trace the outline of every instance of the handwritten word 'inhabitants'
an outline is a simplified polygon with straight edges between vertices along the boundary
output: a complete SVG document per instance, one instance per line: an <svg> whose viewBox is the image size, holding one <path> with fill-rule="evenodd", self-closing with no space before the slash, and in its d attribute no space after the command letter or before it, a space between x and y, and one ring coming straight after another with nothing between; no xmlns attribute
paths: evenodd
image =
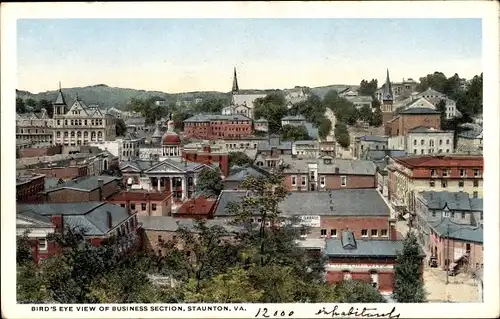
<svg viewBox="0 0 500 319"><path fill-rule="evenodd" d="M368 308L364 307L360 312L358 308L351 307L348 311L340 311L338 305L335 305L332 310L328 310L324 307L314 314L317 316L323 314L327 315L331 315L331 317L356 317L379 318L399 318L400 314L396 313L396 309L394 306L390 312L384 313L377 312L377 308Z"/></svg>

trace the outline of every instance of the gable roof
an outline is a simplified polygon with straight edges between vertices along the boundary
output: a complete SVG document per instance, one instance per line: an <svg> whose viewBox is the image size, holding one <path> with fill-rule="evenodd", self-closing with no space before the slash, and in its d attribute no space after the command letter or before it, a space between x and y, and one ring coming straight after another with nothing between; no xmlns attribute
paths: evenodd
<svg viewBox="0 0 500 319"><path fill-rule="evenodd" d="M420 192L421 196L426 202L429 209L434 210L441 210L446 207L450 210L457 210L470 211L471 207L469 199L469 194L461 191L459 192L446 192L424 191Z"/></svg>
<svg viewBox="0 0 500 319"><path fill-rule="evenodd" d="M399 114L410 115L431 114L440 114L439 112L433 109L427 108L423 108L417 107L415 108L409 108L399 112Z"/></svg>
<svg viewBox="0 0 500 319"><path fill-rule="evenodd" d="M433 127L423 126L417 126L419 127L415 127L409 130L409 133L453 133L453 131L444 131Z"/></svg>
<svg viewBox="0 0 500 319"><path fill-rule="evenodd" d="M456 155L450 156L435 156L425 155L423 156L410 156L394 158L395 161L399 163L408 167L443 167L454 166L471 167L475 167L479 168L484 166L483 156L471 156L473 155L463 156Z"/></svg>
<svg viewBox="0 0 500 319"><path fill-rule="evenodd" d="M67 188L81 191L85 191L89 192L98 188L99 188L99 180L102 180L104 185L106 185L114 181L118 181L121 179L113 176L101 175L99 176L87 176L83 177L60 184L55 187L45 191L46 192L50 192L58 190Z"/></svg>
<svg viewBox="0 0 500 319"><path fill-rule="evenodd" d="M240 182L244 180L249 176L258 177L264 176L266 174L265 173L257 168L250 166L241 169L228 176L224 179L224 182Z"/></svg>
<svg viewBox="0 0 500 319"><path fill-rule="evenodd" d="M466 226L454 223L450 219L445 217L437 223L429 223L429 226L440 236L445 236L450 238L459 240L479 243L483 243L483 227Z"/></svg>
<svg viewBox="0 0 500 319"><path fill-rule="evenodd" d="M216 114L197 114L183 121L184 123L197 122L223 121L250 121L251 119L241 114L224 115Z"/></svg>
<svg viewBox="0 0 500 319"><path fill-rule="evenodd" d="M145 173L164 172L170 172L174 173L179 172L198 171L204 168L204 167L208 167L212 168L212 167L204 164L196 163L182 160L166 159L150 167L149 169L145 170Z"/></svg>
<svg viewBox="0 0 500 319"><path fill-rule="evenodd" d="M376 165L371 161L362 160L340 159L334 158L336 159L332 159L330 164L326 164L322 161L319 161L317 171L321 174L331 174L336 173L336 169L338 168L339 172L338 174L354 175L374 175L376 172Z"/></svg>

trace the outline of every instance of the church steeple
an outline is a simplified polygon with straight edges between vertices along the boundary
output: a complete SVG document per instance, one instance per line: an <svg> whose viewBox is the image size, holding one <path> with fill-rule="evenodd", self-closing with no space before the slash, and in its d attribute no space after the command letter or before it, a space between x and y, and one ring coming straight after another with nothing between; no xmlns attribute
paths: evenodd
<svg viewBox="0 0 500 319"><path fill-rule="evenodd" d="M54 114L61 115L65 114L67 105L61 88L61 83L59 80L59 87L58 94L54 102L53 103Z"/></svg>
<svg viewBox="0 0 500 319"><path fill-rule="evenodd" d="M385 101L393 101L393 95L391 83L389 75L389 70L387 69L386 81L384 85L383 97L382 100Z"/></svg>
<svg viewBox="0 0 500 319"><path fill-rule="evenodd" d="M235 66L234 68L233 82L232 89L232 93L235 94L239 92L238 82L237 79L237 74Z"/></svg>

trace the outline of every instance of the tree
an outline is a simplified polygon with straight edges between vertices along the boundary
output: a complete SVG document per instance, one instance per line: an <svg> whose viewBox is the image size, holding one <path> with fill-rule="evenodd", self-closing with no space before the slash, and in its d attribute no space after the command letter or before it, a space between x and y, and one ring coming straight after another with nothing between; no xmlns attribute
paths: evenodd
<svg viewBox="0 0 500 319"><path fill-rule="evenodd" d="M173 120L177 129L181 129L182 130L184 126L184 121L190 117L194 115L195 114L191 111L186 109L183 109L173 112L172 116L172 120Z"/></svg>
<svg viewBox="0 0 500 319"><path fill-rule="evenodd" d="M219 170L206 167L200 172L198 177L197 188L201 191L205 191L215 195L219 195L222 190L224 186Z"/></svg>
<svg viewBox="0 0 500 319"><path fill-rule="evenodd" d="M285 105L277 104L271 101L257 99L254 103L255 103L254 116L256 118L264 118L268 120L268 128L270 133L279 133L281 128L281 119L287 114L288 110Z"/></svg>
<svg viewBox="0 0 500 319"><path fill-rule="evenodd" d="M360 119L368 123L371 123L372 121L373 113L371 107L367 105L363 105L359 112Z"/></svg>
<svg viewBox="0 0 500 319"><path fill-rule="evenodd" d="M396 260L393 297L400 303L415 303L426 302L426 298L427 294L425 290L423 281L420 270L422 261L421 250L416 237L412 232L408 232L403 243L403 249L398 254Z"/></svg>
<svg viewBox="0 0 500 319"><path fill-rule="evenodd" d="M417 91L422 92L428 89L429 88L431 88L435 90L444 94L446 94L445 91L447 86L447 82L448 80L445 75L441 72L440 72L435 71L433 74L429 74L424 77L419 78L420 82L417 86Z"/></svg>
<svg viewBox="0 0 500 319"><path fill-rule="evenodd" d="M225 107L228 103L228 101L221 99L209 99L211 100L206 100L201 103L194 106L194 109L196 113L221 113L224 106Z"/></svg>
<svg viewBox="0 0 500 319"><path fill-rule="evenodd" d="M321 122L318 129L318 134L321 139L326 139L327 137L330 133L332 128L332 124L330 120L324 117Z"/></svg>
<svg viewBox="0 0 500 319"><path fill-rule="evenodd" d="M346 125L342 122L337 122L335 126L334 132L335 134L336 140L339 145L344 148L347 148L350 144L350 136Z"/></svg>
<svg viewBox="0 0 500 319"><path fill-rule="evenodd" d="M346 280L339 284L335 285L336 295L339 296L339 300L336 302L349 303L386 303L387 301L376 288L375 288L369 283L361 281L353 280Z"/></svg>
<svg viewBox="0 0 500 319"><path fill-rule="evenodd" d="M339 96L337 91L335 90L329 90L325 95L323 98L323 104L327 107L328 107L332 108L333 104L340 99L340 96Z"/></svg>
<svg viewBox="0 0 500 319"><path fill-rule="evenodd" d="M16 112L20 114L27 112L26 111L26 106L22 98L16 98Z"/></svg>
<svg viewBox="0 0 500 319"><path fill-rule="evenodd" d="M19 236L16 237L16 260L18 265L27 263L28 262L33 261L32 253L32 249L29 240L28 236L29 232L27 230L23 235Z"/></svg>
<svg viewBox="0 0 500 319"><path fill-rule="evenodd" d="M281 136L282 140L294 140L292 141L301 140L306 140L310 139L307 129L302 125L297 126L295 125L286 125L281 128Z"/></svg>
<svg viewBox="0 0 500 319"><path fill-rule="evenodd" d="M230 152L228 158L229 156L229 167L250 165L254 162L253 161L246 153L237 151L239 152Z"/></svg>
<svg viewBox="0 0 500 319"><path fill-rule="evenodd" d="M374 97L375 93L378 88L378 83L377 79L372 79L369 83L368 81L363 79L360 84L360 86L358 90L358 94L362 96L370 96Z"/></svg>
<svg viewBox="0 0 500 319"><path fill-rule="evenodd" d="M26 98L25 105L30 107L34 109L36 108L37 104L37 103L34 99L30 98L28 98L27 100Z"/></svg>
<svg viewBox="0 0 500 319"><path fill-rule="evenodd" d="M115 119L116 123L115 121L116 136L124 136L127 131L127 128L123 119L119 118Z"/></svg>
<svg viewBox="0 0 500 319"><path fill-rule="evenodd" d="M446 127L447 118L446 113L446 102L445 100L441 100L438 104L436 108L437 111L440 112L440 126L442 130L445 126Z"/></svg>
<svg viewBox="0 0 500 319"><path fill-rule="evenodd" d="M381 124L382 126L383 118L382 112L380 108L376 108L374 112L373 113L372 120L370 124L371 125L377 127L379 127Z"/></svg>

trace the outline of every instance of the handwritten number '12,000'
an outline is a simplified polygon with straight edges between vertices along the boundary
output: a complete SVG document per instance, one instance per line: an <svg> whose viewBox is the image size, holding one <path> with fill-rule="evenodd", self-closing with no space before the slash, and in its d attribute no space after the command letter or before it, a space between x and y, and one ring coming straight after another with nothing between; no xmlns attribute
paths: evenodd
<svg viewBox="0 0 500 319"><path fill-rule="evenodd" d="M259 315L265 318L276 317L289 317L293 316L294 312L292 311L286 313L286 311L276 311L272 314L268 314L268 309L266 308L259 308L255 316L256 317L260 316Z"/></svg>

